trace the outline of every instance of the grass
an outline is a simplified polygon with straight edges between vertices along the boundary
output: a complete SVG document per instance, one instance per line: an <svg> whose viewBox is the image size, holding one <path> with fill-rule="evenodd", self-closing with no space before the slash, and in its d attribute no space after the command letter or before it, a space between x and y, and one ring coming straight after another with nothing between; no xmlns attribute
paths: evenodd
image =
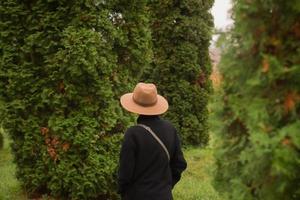
<svg viewBox="0 0 300 200"><path fill-rule="evenodd" d="M205 148L206 149L193 148L185 150L184 152L188 165L187 170L183 173L181 181L176 185L173 192L175 200L223 200L226 198L220 196L217 191L213 188L212 183L214 170L215 168L214 164L213 149L209 147Z"/></svg>
<svg viewBox="0 0 300 200"><path fill-rule="evenodd" d="M15 177L15 166L13 163L13 159L10 150L7 138L4 134L4 146L2 150L0 150L0 200L23 200L27 199L25 195L22 192L20 184Z"/></svg>
<svg viewBox="0 0 300 200"><path fill-rule="evenodd" d="M226 198L220 196L215 190L212 185L213 174L215 166L214 163L213 148L209 146L203 149L195 148L189 148L184 151L185 157L188 163L187 170L183 173L181 181L176 185L173 192L174 196L174 200L223 200ZM12 156L10 152L7 136L4 135L4 148L0 152L0 200L28 200L27 196L22 190L20 184L15 177L15 166L12 160Z"/></svg>

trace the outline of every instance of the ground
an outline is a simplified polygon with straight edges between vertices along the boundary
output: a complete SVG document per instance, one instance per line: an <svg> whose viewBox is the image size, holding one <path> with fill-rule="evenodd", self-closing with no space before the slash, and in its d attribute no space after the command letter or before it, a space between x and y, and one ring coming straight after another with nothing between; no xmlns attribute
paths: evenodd
<svg viewBox="0 0 300 200"><path fill-rule="evenodd" d="M207 148L199 148L191 147L183 150L188 163L187 170L183 174L181 181L176 185L173 192L174 196L174 200L224 200L224 197L219 196L219 195L215 190L212 185L213 174L215 166L214 164L213 149L210 144ZM19 183L14 176L15 169L15 165L13 164L12 157L7 139L6 138L3 150L0 150L0 200L29 200L26 196L26 192L22 191ZM42 199L47 199L46 197Z"/></svg>
<svg viewBox="0 0 300 200"><path fill-rule="evenodd" d="M27 195L23 195L21 189L20 185L16 178L14 176L15 169L15 165L13 164L13 160L12 156L10 152L9 145L7 140L5 137L4 143L4 147L0 152L0 200L25 200Z"/></svg>
<svg viewBox="0 0 300 200"><path fill-rule="evenodd" d="M173 193L175 200L224 200L224 198L220 197L213 187L212 184L213 175L215 167L214 163L213 150L211 147L204 148L206 149L192 148L187 149L184 151L188 164L188 168L183 174L181 181L176 185Z"/></svg>

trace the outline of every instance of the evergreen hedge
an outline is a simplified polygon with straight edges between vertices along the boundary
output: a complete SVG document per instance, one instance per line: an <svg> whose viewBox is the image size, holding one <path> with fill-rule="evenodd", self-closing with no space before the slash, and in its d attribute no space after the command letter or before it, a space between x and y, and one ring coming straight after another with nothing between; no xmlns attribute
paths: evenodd
<svg viewBox="0 0 300 200"><path fill-rule="evenodd" d="M4 116L2 122L6 130L13 140L12 148L17 166L17 175L27 192L35 196L46 193L65 199L117 199L115 178L120 140L119 133L124 131L124 127L118 128L117 118L122 111L115 96L116 87L114 83L117 78L118 55L114 48L116 41L120 40L122 34L114 24L110 4L98 1L71 1L67 0L55 1L24 1L9 0L0 2L0 53L1 57L0 72L0 100L6 104L1 110ZM116 86L122 87L123 83Z"/></svg>
<svg viewBox="0 0 300 200"><path fill-rule="evenodd" d="M117 61L117 67L113 74L114 85L113 86L115 99L119 99L122 94L132 91L137 82L141 81L141 77L145 68L147 68L152 58L151 33L149 25L149 17L148 0L142 0L138 1L130 0L117 0L111 4L111 12L113 23L120 33L116 39L114 44L113 51L116 52L118 56ZM113 130L115 133L125 129L135 121L135 116L123 109L118 115L117 130Z"/></svg>
<svg viewBox="0 0 300 200"><path fill-rule="evenodd" d="M166 1L160 1L154 0L150 1L151 17L151 23L153 50L153 61L150 68L147 69L144 74L144 79L157 83L159 92L168 99L170 106L170 110L166 113L165 117L174 123L180 134L183 144L204 145L208 143L208 122L207 124L208 112L207 107L209 94L211 91L211 84L209 77L211 70L211 64L208 49L211 37L213 24L213 19L210 10L214 1L212 0L201 1L197 0L188 0L178 1L174 0Z"/></svg>
<svg viewBox="0 0 300 200"><path fill-rule="evenodd" d="M118 53L118 63L122 69L120 72L126 72L129 73L121 77L128 79L127 82L134 82L128 89L132 90L132 89L141 78L144 69L148 67L152 59L152 55L151 34L149 18L150 13L149 9L148 0L142 0L138 1L132 0L118 0L115 4L113 8L116 16L115 24L122 30L123 38L115 45L115 49ZM129 92L127 90L123 92Z"/></svg>
<svg viewBox="0 0 300 200"><path fill-rule="evenodd" d="M300 13L300 5L298 0L282 1L268 0L270 1L255 0L249 1L233 0L233 17L235 21L235 27L225 35L225 42L221 44L224 51L220 66L224 79L224 89L223 102L224 106L221 113L222 120L225 124L223 130L220 134L222 143L216 155L218 168L216 179L217 188L222 192L227 191L230 199L259 200L285 200L300 199L300 111Z"/></svg>
<svg viewBox="0 0 300 200"><path fill-rule="evenodd" d="M1 122L13 141L12 149L17 167L17 175L26 191L34 197L40 197L43 193L63 199L118 199L116 192L116 172L121 135L129 124L133 122L133 117L122 110L119 105L120 95L133 89L137 81L152 80L159 85L159 89L169 100L172 108L167 116L175 123L182 135L185 144L204 144L208 141L207 130L207 97L211 87L208 78L210 67L207 48L209 44L212 19L208 11L213 1L156 2L148 1L127 1L123 0L107 1L93 1L89 0L71 1L67 0L31 1L6 0L0 2L0 86ZM172 31L174 24L170 23L169 16L176 21L176 32ZM163 30L158 29L155 24L161 21ZM164 65L167 61L171 55L170 64ZM160 8L163 14L160 21Z"/></svg>

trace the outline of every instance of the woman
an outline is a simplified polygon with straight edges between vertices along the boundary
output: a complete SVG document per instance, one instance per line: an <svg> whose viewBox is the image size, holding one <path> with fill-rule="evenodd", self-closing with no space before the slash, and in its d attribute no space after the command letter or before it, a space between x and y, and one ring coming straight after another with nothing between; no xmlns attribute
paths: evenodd
<svg viewBox="0 0 300 200"><path fill-rule="evenodd" d="M168 108L168 103L165 98L157 94L157 90L155 84L138 83L132 93L128 93L122 96L120 100L122 107L133 113L139 114L137 121L137 125L128 128L125 134L120 154L119 180L119 192L124 200L172 200L172 190L175 184L180 180L181 174L186 168L187 165L182 152L179 139L175 127L169 122L163 119L158 115L165 113Z"/></svg>

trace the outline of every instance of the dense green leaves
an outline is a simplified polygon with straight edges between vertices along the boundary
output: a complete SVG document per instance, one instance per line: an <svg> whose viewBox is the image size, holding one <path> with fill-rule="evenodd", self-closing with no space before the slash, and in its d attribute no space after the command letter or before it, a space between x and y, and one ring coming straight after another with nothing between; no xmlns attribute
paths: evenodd
<svg viewBox="0 0 300 200"><path fill-rule="evenodd" d="M144 79L152 81L157 83L159 91L169 100L170 108L165 117L173 122L180 134L184 144L201 145L205 145L208 140L208 128L207 121L208 113L207 108L208 98L211 88L211 84L209 80L210 68L210 61L208 53L209 42L211 38L211 33L213 25L212 17L209 11L214 1L183 0L185 1L151 1L150 7L151 9L151 26L154 58L150 68L147 69L144 74Z"/></svg>
<svg viewBox="0 0 300 200"><path fill-rule="evenodd" d="M233 4L233 17L236 21L233 29L224 35L227 39L222 44L223 54L220 66L224 79L223 109L220 114L225 124L221 133L222 143L217 153L218 169L216 180L218 188L222 191L228 191L231 199L261 199L265 200L282 199L300 199L300 175L299 171L300 161L299 135L300 125L300 86L299 82L300 62L299 56L300 48L300 40L299 27L300 14L297 8L298 4L296 0L288 1L265 1L255 0L251 1L235 0Z"/></svg>
<svg viewBox="0 0 300 200"><path fill-rule="evenodd" d="M115 98L119 99L122 94L132 91L135 85L140 79L145 69L149 64L152 58L151 39L151 31L149 25L149 17L148 0L133 1L131 0L118 0L112 3L111 14L113 22L120 34L118 36L115 41L113 50L118 54L117 63L117 67L113 72L113 78L114 84L113 86ZM125 111L123 114L123 112L119 113L117 125L113 131L123 130L127 127L129 122L134 120L132 115Z"/></svg>
<svg viewBox="0 0 300 200"><path fill-rule="evenodd" d="M131 91L136 82L146 80L159 84L159 91L168 98L171 108L167 116L177 127L185 144L206 144L208 140L207 129L207 104L210 85L208 78L210 71L210 63L208 55L208 49L213 19L209 13L213 1L200 1L188 0L180 2L174 1L153 2L148 0L138 1L115 0L111 1L93 1L89 0L71 1L67 0L35 1L6 0L0 2L0 101L1 123L13 141L12 148L17 166L17 175L28 193L39 198L44 193L64 199L117 199L116 188L116 172L121 134L133 120L132 116L123 111L119 105L120 94Z"/></svg>
<svg viewBox="0 0 300 200"><path fill-rule="evenodd" d="M114 72L119 70L118 65L118 55L114 48L116 42L120 40L122 34L110 17L111 11L110 5L105 5L92 1L16 1L10 0L1 2L0 43L1 47L0 82L1 91L0 98L1 103L2 124L13 140L12 147L17 165L17 175L28 192L35 195L46 193L56 196L75 199L116 198L116 185L115 176L118 159L120 137L112 135L123 132L126 124L119 126L118 118L128 121L122 118L122 112L115 94L124 84L114 85L118 78Z"/></svg>

